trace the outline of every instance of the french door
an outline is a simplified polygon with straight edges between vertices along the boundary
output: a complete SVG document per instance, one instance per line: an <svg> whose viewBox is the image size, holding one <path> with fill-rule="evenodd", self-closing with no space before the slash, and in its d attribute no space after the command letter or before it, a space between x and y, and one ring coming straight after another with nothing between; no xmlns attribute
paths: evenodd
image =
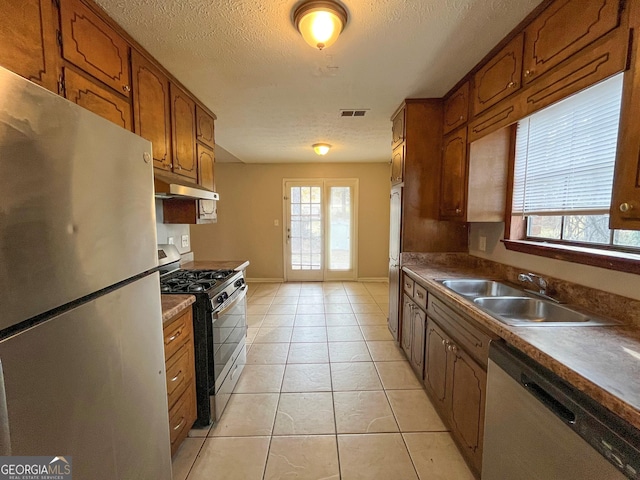
<svg viewBox="0 0 640 480"><path fill-rule="evenodd" d="M333 180L313 179L309 180L284 180L285 233L285 273L287 281L353 280L357 278L356 252L357 212L357 199L358 179Z"/></svg>

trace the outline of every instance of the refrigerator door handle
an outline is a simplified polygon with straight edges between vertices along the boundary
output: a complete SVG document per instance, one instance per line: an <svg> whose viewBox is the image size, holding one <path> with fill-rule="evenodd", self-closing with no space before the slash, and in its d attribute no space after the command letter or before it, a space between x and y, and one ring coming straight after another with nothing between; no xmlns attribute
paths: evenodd
<svg viewBox="0 0 640 480"><path fill-rule="evenodd" d="M9 423L4 376L2 361L0 359L0 456L11 456L11 444Z"/></svg>

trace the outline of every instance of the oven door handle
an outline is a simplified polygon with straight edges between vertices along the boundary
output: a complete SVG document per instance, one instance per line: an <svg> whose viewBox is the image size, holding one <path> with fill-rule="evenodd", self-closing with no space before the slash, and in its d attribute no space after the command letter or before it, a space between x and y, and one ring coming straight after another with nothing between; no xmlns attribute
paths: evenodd
<svg viewBox="0 0 640 480"><path fill-rule="evenodd" d="M248 285L243 285L240 289L236 290L232 296L227 299L228 300L221 304L219 309L213 312L216 317L219 317L223 315L229 310L234 307L237 303L246 297L248 289Z"/></svg>

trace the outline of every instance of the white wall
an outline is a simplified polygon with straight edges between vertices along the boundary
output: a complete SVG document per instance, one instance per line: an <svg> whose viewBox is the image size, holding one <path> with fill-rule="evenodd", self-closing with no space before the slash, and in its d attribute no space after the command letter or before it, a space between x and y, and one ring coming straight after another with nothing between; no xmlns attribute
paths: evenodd
<svg viewBox="0 0 640 480"><path fill-rule="evenodd" d="M158 244L167 244L169 236L174 238L174 243L182 255L191 251L191 243L189 239L189 247L185 248L181 247L181 237L184 235L190 236L190 232L189 225L175 224L163 224L163 217L162 200L156 199L155 203L156 211L156 220L157 240Z"/></svg>
<svg viewBox="0 0 640 480"><path fill-rule="evenodd" d="M524 271L530 271L547 275L560 279L627 297L640 300L640 276L581 264L557 260L551 258L511 251L507 250L501 241L504 237L504 223L471 223L470 228L470 244L469 253L475 256L520 268ZM486 236L487 247L485 252L479 251L479 236Z"/></svg>

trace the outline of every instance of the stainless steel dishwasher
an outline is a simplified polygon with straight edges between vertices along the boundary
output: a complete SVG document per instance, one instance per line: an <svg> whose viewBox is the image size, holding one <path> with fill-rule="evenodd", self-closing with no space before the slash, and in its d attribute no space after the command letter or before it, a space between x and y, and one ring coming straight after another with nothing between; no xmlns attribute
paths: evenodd
<svg viewBox="0 0 640 480"><path fill-rule="evenodd" d="M607 410L519 351L501 342L494 342L490 349L487 384L482 480L595 480L640 479L640 431Z"/></svg>

